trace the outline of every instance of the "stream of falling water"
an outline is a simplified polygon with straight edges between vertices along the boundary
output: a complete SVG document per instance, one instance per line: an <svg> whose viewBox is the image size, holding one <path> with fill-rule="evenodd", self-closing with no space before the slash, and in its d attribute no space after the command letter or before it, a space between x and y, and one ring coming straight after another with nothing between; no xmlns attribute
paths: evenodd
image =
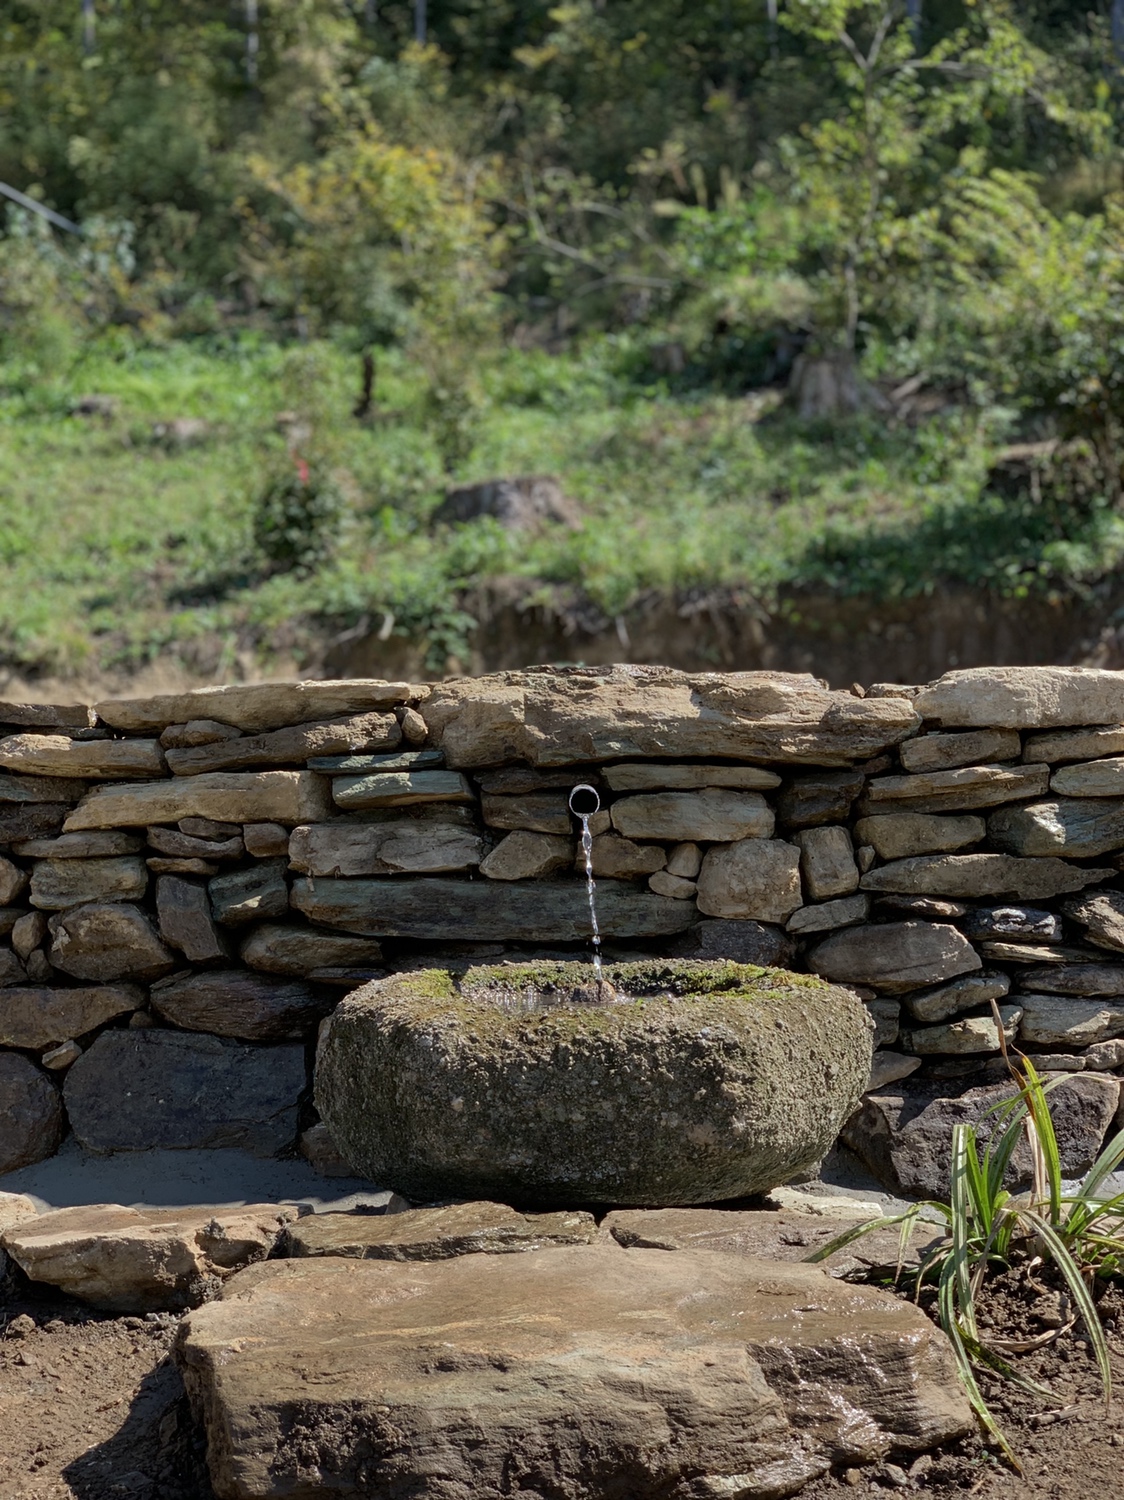
<svg viewBox="0 0 1124 1500"><path fill-rule="evenodd" d="M595 788L583 783L573 788L569 800L570 808L581 821L581 845L584 857L591 926L594 975L599 988L603 981L600 933L596 909L592 851L593 840L589 820L600 809L600 800ZM586 803L586 810L582 810L582 802Z"/></svg>

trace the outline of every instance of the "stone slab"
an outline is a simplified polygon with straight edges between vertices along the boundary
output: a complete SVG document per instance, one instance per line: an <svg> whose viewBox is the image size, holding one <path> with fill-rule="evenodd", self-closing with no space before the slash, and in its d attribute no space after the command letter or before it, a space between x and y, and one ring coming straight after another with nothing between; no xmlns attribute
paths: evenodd
<svg viewBox="0 0 1124 1500"><path fill-rule="evenodd" d="M394 714L376 712L322 722L302 724L192 748L170 749L166 752L168 768L175 774L181 776L265 766L299 765L315 757L391 750L401 742L401 730Z"/></svg>
<svg viewBox="0 0 1124 1500"><path fill-rule="evenodd" d="M490 1202L472 1201L377 1216L358 1213L319 1214L294 1223L285 1235L284 1252L293 1257L333 1256L400 1261L437 1261L474 1253L505 1254L592 1243L599 1238L598 1226L591 1213L576 1210L523 1214L505 1205Z"/></svg>
<svg viewBox="0 0 1124 1500"><path fill-rule="evenodd" d="M1001 972L988 971L965 975L950 982L928 989L907 994L903 1000L905 1008L914 1019L928 1023L943 1021L962 1012L1004 998L1010 990L1010 978Z"/></svg>
<svg viewBox="0 0 1124 1500"><path fill-rule="evenodd" d="M472 802L476 798L467 779L457 772L444 769L377 773L373 775L335 777L331 783L331 794L337 806L346 810L354 809L385 808L444 802Z"/></svg>
<svg viewBox="0 0 1124 1500"><path fill-rule="evenodd" d="M8 907L15 903L28 887L29 882L27 873L13 862L0 855L0 907Z"/></svg>
<svg viewBox="0 0 1124 1500"><path fill-rule="evenodd" d="M1029 991L1048 991L1056 994L1077 996L1124 995L1124 963L1116 964L1091 962L1025 969L1019 976L1020 987Z"/></svg>
<svg viewBox="0 0 1124 1500"><path fill-rule="evenodd" d="M707 788L691 792L672 791L624 797L614 803L610 814L614 828L626 838L672 842L695 841L730 843L744 839L769 839L775 827L774 815L761 793L718 788Z"/></svg>
<svg viewBox="0 0 1124 1500"><path fill-rule="evenodd" d="M1124 753L1124 724L1100 728L1067 730L1030 735L1026 738L1023 754L1024 761L1053 763L1087 760Z"/></svg>
<svg viewBox="0 0 1124 1500"><path fill-rule="evenodd" d="M851 807L864 788L865 777L860 770L848 770L812 772L787 779L775 803L779 821L786 827L795 828L843 822L849 817Z"/></svg>
<svg viewBox="0 0 1124 1500"><path fill-rule="evenodd" d="M884 1292L842 1285L817 1269L707 1251L624 1250L613 1244L509 1256L473 1255L431 1264L324 1258L266 1262L232 1277L221 1299L188 1315L175 1350L194 1410L207 1422L211 1479L218 1494L260 1498L294 1486L313 1451L340 1498L380 1492L434 1493L433 1474L449 1495L500 1495L510 1488L511 1472L536 1476L535 1489L560 1500L616 1495L651 1500L677 1493L688 1475L692 1494L777 1496L790 1493L837 1462L873 1462L894 1450L915 1451L971 1431L973 1421L942 1338L920 1310ZM299 1427L283 1414L301 1411Z"/></svg>
<svg viewBox="0 0 1124 1500"><path fill-rule="evenodd" d="M860 893L853 895L803 907L797 910L786 924L786 931L796 936L829 931L866 922L870 912L870 897Z"/></svg>
<svg viewBox="0 0 1124 1500"><path fill-rule="evenodd" d="M93 903L75 907L53 916L49 921L51 939L49 958L54 967L78 979L111 983L121 980L153 980L175 968L175 955L162 942L146 914L137 907L122 903Z"/></svg>
<svg viewBox="0 0 1124 1500"><path fill-rule="evenodd" d="M213 877L208 884L208 892L213 916L216 922L226 925L241 925L253 921L279 917L287 914L289 899L285 860L262 860L244 869L227 872Z"/></svg>
<svg viewBox="0 0 1124 1500"><path fill-rule="evenodd" d="M902 859L874 869L861 878L862 890L968 899L1008 897L1020 901L1038 900L1078 891L1113 877L1114 870L1076 866L1058 857L1023 858L1001 852L923 856Z"/></svg>
<svg viewBox="0 0 1124 1500"><path fill-rule="evenodd" d="M298 1214L291 1205L263 1204L230 1210L208 1208L191 1210L141 1209L105 1204L62 1209L37 1216L0 1234L0 1243L32 1281L52 1286L99 1309L119 1314L185 1310L210 1297L233 1272L267 1257L285 1225Z"/></svg>
<svg viewBox="0 0 1124 1500"><path fill-rule="evenodd" d="M1004 810L990 816L988 822L989 840L994 847L1012 854L1035 857L1056 855L1079 859L1092 858L1124 848L1124 801L1117 799L1060 798Z"/></svg>
<svg viewBox="0 0 1124 1500"><path fill-rule="evenodd" d="M65 821L65 831L145 826L196 817L237 823L267 821L290 825L327 820L333 811L326 781L310 772L278 770L253 773L219 772L151 783L100 788L87 795Z"/></svg>
<svg viewBox="0 0 1124 1500"><path fill-rule="evenodd" d="M210 719L193 719L184 724L170 725L160 733L159 742L163 749L183 749L214 744L238 738L243 732L233 726Z"/></svg>
<svg viewBox="0 0 1124 1500"><path fill-rule="evenodd" d="M77 802L87 791L87 782L59 776L50 776L0 773L0 803L8 804L64 802Z"/></svg>
<svg viewBox="0 0 1124 1500"><path fill-rule="evenodd" d="M85 730L94 727L95 717L92 709L87 705L62 705L17 703L9 701L0 701L0 724L32 728L62 728L67 727Z"/></svg>
<svg viewBox="0 0 1124 1500"><path fill-rule="evenodd" d="M1044 994L1028 993L1019 996L1023 1012L1020 1035L1022 1041L1031 1045L1061 1046L1077 1048L1091 1046L1124 1037L1124 999L1081 999Z"/></svg>
<svg viewBox="0 0 1124 1500"><path fill-rule="evenodd" d="M114 728L135 733L153 731L199 719L211 719L253 734L342 715L367 713L424 697L428 689L402 682L356 679L352 680L286 681L209 687L181 693L122 700L107 700L93 705L99 718Z"/></svg>
<svg viewBox="0 0 1124 1500"><path fill-rule="evenodd" d="M761 838L752 838L710 848L703 860L698 881L698 910L710 917L750 919L761 922L784 924L803 903L800 875L800 850L784 841Z"/></svg>
<svg viewBox="0 0 1124 1500"><path fill-rule="evenodd" d="M92 1031L117 1017L129 1014L144 1004L144 994L137 986L104 984L90 987L59 988L43 986L6 988L0 995L0 1046L42 1051Z"/></svg>
<svg viewBox="0 0 1124 1500"><path fill-rule="evenodd" d="M1099 797L1103 798L1124 797L1124 756L1116 756L1088 762L1066 765L1052 774L1050 781L1050 790L1062 796L1075 797Z"/></svg>
<svg viewBox="0 0 1124 1500"><path fill-rule="evenodd" d="M1032 729L1090 725L1115 725L1124 720L1124 673L1096 668L1043 666L1039 667L981 667L951 672L920 690L912 702L922 717L948 727L986 727Z"/></svg>
<svg viewBox="0 0 1124 1500"><path fill-rule="evenodd" d="M300 1044L253 1046L204 1034L157 1029L104 1031L68 1072L63 1092L70 1123L80 1146L99 1152L225 1147L237 1147L267 1157L292 1146L297 1134L297 1103L306 1085L304 1049Z"/></svg>
<svg viewBox="0 0 1124 1500"><path fill-rule="evenodd" d="M306 983L295 979L285 980L275 976L230 969L174 977L153 986L150 997L151 1010L171 1025L187 1031L200 1032L247 1041L285 1041L311 1034L330 1007Z"/></svg>
<svg viewBox="0 0 1124 1500"><path fill-rule="evenodd" d="M68 813L68 804L60 802L13 805L0 805L0 846L19 844L34 839L51 837L58 833Z"/></svg>
<svg viewBox="0 0 1124 1500"><path fill-rule="evenodd" d="M165 776L166 770L163 753L157 741L139 739L78 741L62 735L20 734L0 739L0 768L46 778L56 777L130 781L142 776Z"/></svg>
<svg viewBox="0 0 1124 1500"><path fill-rule="evenodd" d="M560 836L572 835L578 826L578 821L569 811L567 793L547 791L515 795L483 794L481 804L483 820L490 827L511 830L523 830ZM596 836L609 829L609 813L602 810L590 818L590 830Z"/></svg>
<svg viewBox="0 0 1124 1500"><path fill-rule="evenodd" d="M298 826L289 839L288 852L291 868L308 875L339 877L449 872L470 869L481 863L486 847L482 836L474 829L455 823L403 818L376 823L337 822Z"/></svg>
<svg viewBox="0 0 1124 1500"><path fill-rule="evenodd" d="M907 812L877 814L863 817L855 824L854 835L857 843L871 846L882 860L891 860L931 853L952 852L982 841L986 833L986 824L983 818L966 814L957 816Z"/></svg>
<svg viewBox="0 0 1124 1500"><path fill-rule="evenodd" d="M819 943L806 955L810 970L838 983L870 985L890 995L933 984L981 969L981 960L966 938L954 927L936 923L911 921L844 929Z"/></svg>
<svg viewBox="0 0 1124 1500"><path fill-rule="evenodd" d="M1062 908L1066 915L1086 929L1085 935L1087 942L1115 951L1124 950L1124 893L1115 891L1091 892L1064 902Z"/></svg>
<svg viewBox="0 0 1124 1500"><path fill-rule="evenodd" d="M670 950L675 956L714 961L721 960L764 966L788 967L793 959L796 947L795 940L778 926L745 919L709 919L699 921L673 943Z"/></svg>
<svg viewBox="0 0 1124 1500"><path fill-rule="evenodd" d="M112 830L63 834L53 838L31 839L14 846L14 851L20 858L51 859L81 859L118 856L140 853L144 847L144 840L138 835Z"/></svg>
<svg viewBox="0 0 1124 1500"><path fill-rule="evenodd" d="M1013 905L974 908L966 913L960 924L962 930L972 939L1015 939L1027 944L1059 942L1063 936L1063 925L1060 917L1049 910Z"/></svg>
<svg viewBox="0 0 1124 1500"><path fill-rule="evenodd" d="M630 879L646 877L665 867L668 857L664 848L654 844L640 844L610 831L593 839L591 854L594 875L599 878ZM579 845L574 868L580 874L584 874L585 860Z"/></svg>
<svg viewBox="0 0 1124 1500"><path fill-rule="evenodd" d="M1022 753L1021 738L1015 729L981 729L957 733L929 733L904 741L899 748L899 755L903 768L909 773L919 773L1019 759ZM1040 760L1050 760L1049 756L1041 756Z"/></svg>
<svg viewBox="0 0 1124 1500"><path fill-rule="evenodd" d="M865 700L825 689L811 675L775 673L687 674L661 667L620 666L512 672L442 683L433 688L424 711L432 742L444 749L449 766L486 768L520 759L541 767L630 759L723 759L834 766L876 755L912 732L920 722L909 700Z"/></svg>
<svg viewBox="0 0 1124 1500"><path fill-rule="evenodd" d="M480 863L480 873L489 879L507 881L541 878L572 866L574 862L574 842L572 838L536 833L524 830L514 830L506 835Z"/></svg>
<svg viewBox="0 0 1124 1500"><path fill-rule="evenodd" d="M148 887L148 871L144 860L135 856L118 856L105 858L36 860L31 877L29 899L32 905L43 910L60 910L91 902L134 901L143 899Z"/></svg>
<svg viewBox="0 0 1124 1500"><path fill-rule="evenodd" d="M996 1025L992 1015L962 1018L942 1024L917 1028L903 1028L900 1032L900 1045L908 1052L917 1056L947 1055L954 1056L991 1054L1000 1051L1000 1029ZM1003 1041L1010 1044L1014 1040L1024 1013L1021 1005L999 1006Z"/></svg>
<svg viewBox="0 0 1124 1500"><path fill-rule="evenodd" d="M457 941L583 942L590 937L590 919L586 889L579 881L541 881L527 886L434 879L403 881L305 879L295 881L291 895L292 906L315 922L365 936ZM640 937L668 935L685 930L695 918L693 904L664 898L613 882L600 882L597 892L598 921L604 937Z"/></svg>
<svg viewBox="0 0 1124 1500"><path fill-rule="evenodd" d="M249 967L267 973L304 978L318 978L321 971L336 969L365 969L365 979L382 964L382 951L378 943L367 938L351 937L296 925L267 924L254 929L241 945L240 956Z"/></svg>
<svg viewBox="0 0 1124 1500"><path fill-rule="evenodd" d="M602 774L607 787L616 792L662 790L684 791L708 788L725 788L760 791L773 789L781 785L781 777L774 772L759 767L731 765L668 764L656 762L636 762L610 765L603 768Z"/></svg>
<svg viewBox="0 0 1124 1500"><path fill-rule="evenodd" d="M819 826L795 832L791 841L801 850L801 871L804 889L809 900L817 902L827 901L854 893L858 888L859 874L850 833L844 826Z"/></svg>
<svg viewBox="0 0 1124 1500"><path fill-rule="evenodd" d="M47 1075L20 1053L0 1051L0 1174L11 1172L53 1156L61 1141L66 1126L59 1092Z"/></svg>
<svg viewBox="0 0 1124 1500"><path fill-rule="evenodd" d="M445 762L444 755L440 750L424 749L420 750L401 750L397 752L377 754L357 753L317 756L309 759L307 763L309 769L328 775L365 774L393 771L409 771L444 768Z"/></svg>
<svg viewBox="0 0 1124 1500"><path fill-rule="evenodd" d="M985 765L911 775L876 777L868 781L859 809L862 816L899 810L927 813L955 812L991 807L1044 794L1048 788L1051 769L1046 765Z"/></svg>
<svg viewBox="0 0 1124 1500"><path fill-rule="evenodd" d="M162 855L178 858L195 858L211 861L221 861L241 859L246 851L242 837L237 835L222 839L205 839L186 834L178 829L157 826L147 829L147 844Z"/></svg>

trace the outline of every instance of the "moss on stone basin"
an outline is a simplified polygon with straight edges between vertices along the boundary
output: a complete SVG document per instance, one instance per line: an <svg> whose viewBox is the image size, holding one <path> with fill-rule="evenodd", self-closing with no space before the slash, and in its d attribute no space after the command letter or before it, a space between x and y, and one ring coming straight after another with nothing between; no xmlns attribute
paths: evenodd
<svg viewBox="0 0 1124 1500"><path fill-rule="evenodd" d="M599 994L586 964L544 963L475 968L458 975L438 968L399 974L366 986L344 999L322 1031L316 1070L316 1104L345 1157L371 1179L417 1201L452 1196L534 1203L692 1204L763 1192L814 1164L829 1148L868 1082L872 1026L864 1006L851 992L806 975L723 962L655 961L607 966L605 991Z"/></svg>

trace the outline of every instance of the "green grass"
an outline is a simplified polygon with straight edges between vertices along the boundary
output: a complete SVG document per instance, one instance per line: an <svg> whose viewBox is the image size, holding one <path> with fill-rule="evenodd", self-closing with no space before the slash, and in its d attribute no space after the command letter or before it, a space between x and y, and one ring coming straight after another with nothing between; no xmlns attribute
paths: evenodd
<svg viewBox="0 0 1124 1500"><path fill-rule="evenodd" d="M771 605L782 589L802 586L883 599L922 593L956 580L1012 593L1080 588L1114 568L1124 553L1124 521L1096 500L1072 506L982 492L999 419L952 415L913 429L876 420L820 429L799 425L764 398L676 392L630 378L628 348L606 340L571 358L509 352L483 372L488 397L461 480L524 472L556 473L586 512L582 529L513 539L490 521L435 531L430 519L446 483L434 439L422 422L422 380L397 357L380 361L377 397L382 416L367 426L350 419L358 362L337 350L322 351L324 377L310 397L323 411L319 432L349 499L334 555L312 572L269 573L253 546L253 498L289 461L275 418L285 405L282 349L261 343L94 352L55 386L0 391L0 665L25 674L131 669L165 652L188 660L203 650L309 653L322 635L393 616L394 633L426 641L433 669L464 648L473 624L460 605L466 589L492 579L514 580L522 595L582 598L611 618L651 591L738 589ZM152 423L188 415L213 424L205 443L176 451L152 440ZM92 392L116 397L119 409L109 420L69 415L75 397Z"/></svg>

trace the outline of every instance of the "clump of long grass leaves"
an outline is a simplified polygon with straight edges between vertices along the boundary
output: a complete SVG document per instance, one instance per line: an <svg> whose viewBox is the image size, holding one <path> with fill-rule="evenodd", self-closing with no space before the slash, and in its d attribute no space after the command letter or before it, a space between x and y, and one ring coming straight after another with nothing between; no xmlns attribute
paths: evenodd
<svg viewBox="0 0 1124 1500"><path fill-rule="evenodd" d="M985 1143L977 1126L961 1122L952 1129L949 1203L929 1200L912 1205L905 1213L863 1222L806 1257L817 1262L874 1230L900 1225L899 1280L912 1233L921 1225L943 1220L948 1232L927 1249L915 1274L917 1295L925 1285L936 1285L938 1320L951 1342L960 1377L981 1426L1019 1473L1022 1468L983 1396L976 1373L981 1369L995 1373L1039 1398L1053 1399L1050 1391L1013 1367L1008 1357L1042 1347L1081 1320L1100 1375L1107 1409L1112 1398L1112 1376L1107 1339L1092 1295L1096 1280L1124 1272L1124 1194L1103 1198L1104 1183L1124 1161L1124 1130L1112 1137L1077 1188L1065 1192L1060 1152L1047 1096L1064 1075L1046 1082L1025 1055L1013 1060L1004 1044L1001 1048L1018 1093L993 1109L997 1121ZM1019 1267L1031 1276L1043 1265L1052 1265L1065 1283L1074 1313L1068 1323L1030 1340L981 1335L977 1307L986 1276ZM1011 1194L1003 1184L1020 1139L1028 1142L1034 1179L1029 1193ZM1003 1030L996 1013L997 1032L1002 1046Z"/></svg>

